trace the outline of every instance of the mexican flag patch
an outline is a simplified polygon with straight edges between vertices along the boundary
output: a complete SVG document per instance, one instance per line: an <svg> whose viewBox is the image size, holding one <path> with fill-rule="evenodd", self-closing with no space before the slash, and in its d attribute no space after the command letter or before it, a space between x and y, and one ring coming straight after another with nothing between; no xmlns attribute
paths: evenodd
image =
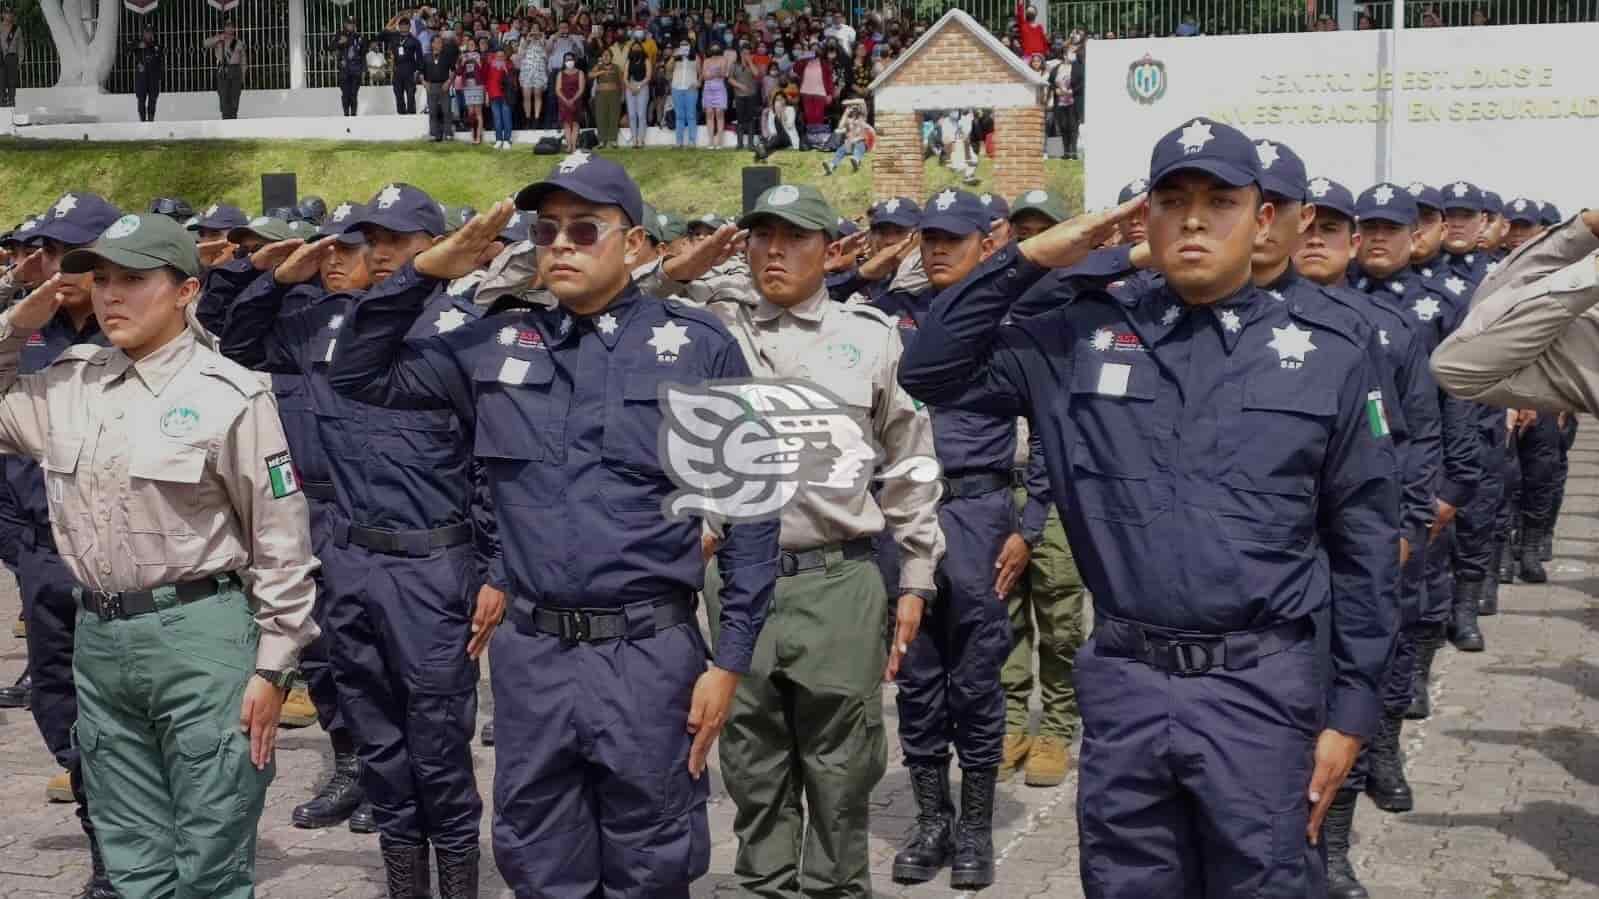
<svg viewBox="0 0 1599 899"><path fill-rule="evenodd" d="M294 468L291 456L288 452L281 452L265 458L269 476L271 492L274 498L281 499L299 492L301 487L299 478Z"/></svg>
<svg viewBox="0 0 1599 899"><path fill-rule="evenodd" d="M1370 430L1373 437L1380 438L1389 436L1390 429L1383 403L1381 389L1369 391L1367 398L1366 409Z"/></svg>

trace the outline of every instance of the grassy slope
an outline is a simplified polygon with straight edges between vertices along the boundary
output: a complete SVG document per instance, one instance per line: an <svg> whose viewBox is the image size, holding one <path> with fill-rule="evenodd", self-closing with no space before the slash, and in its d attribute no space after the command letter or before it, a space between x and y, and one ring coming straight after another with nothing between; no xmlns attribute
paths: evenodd
<svg viewBox="0 0 1599 899"><path fill-rule="evenodd" d="M65 190L93 191L128 209L141 209L153 196L178 194L198 207L210 202L231 202L253 212L260 209L259 174L270 172L296 172L301 194L318 194L333 203L346 198L366 199L387 181L403 181L418 185L446 204L468 203L481 208L547 173L555 157L535 157L528 148L506 153L467 145L341 143L317 141L202 141L166 143L90 143L25 141L0 139L0 230L46 207ZM737 213L742 199L740 168L752 162L748 152L649 149L605 152L627 166L652 204L681 213ZM869 165L857 174L822 175L823 153L782 152L773 157L785 182L817 184L843 215L852 216L864 210L870 199ZM1047 161L1048 187L1065 194L1074 209L1080 204L1083 180L1079 162ZM934 164L927 169L928 192L956 182L951 172ZM990 163L985 157L979 175L986 189Z"/></svg>

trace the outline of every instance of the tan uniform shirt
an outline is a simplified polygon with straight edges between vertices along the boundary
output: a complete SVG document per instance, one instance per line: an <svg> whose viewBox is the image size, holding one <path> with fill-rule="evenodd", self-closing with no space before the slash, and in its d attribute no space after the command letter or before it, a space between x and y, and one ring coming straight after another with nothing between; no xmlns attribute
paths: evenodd
<svg viewBox="0 0 1599 899"><path fill-rule="evenodd" d="M718 300L705 307L717 315L739 341L753 374L759 378L787 378L810 381L842 398L853 421L885 451L879 471L914 456L935 456L930 418L897 383L902 344L893 322L874 308L837 304L825 290L787 310L763 300L749 287L736 299L728 299L727 285L721 285ZM934 590L934 571L945 550L937 516L941 485L897 478L882 481L875 499L867 489L852 496L803 489L782 512L780 545L787 550L803 550L880 533L887 524L901 552L900 589Z"/></svg>
<svg viewBox="0 0 1599 899"><path fill-rule="evenodd" d="M232 39L231 46L225 35L218 34L206 39L205 45L211 49L213 61L218 65L243 65L245 61L245 49L244 42L236 36Z"/></svg>
<svg viewBox="0 0 1599 899"><path fill-rule="evenodd" d="M1599 309L1592 308L1599 302L1599 237L1577 217L1529 242L1501 264L1477 289L1469 316L1434 353L1431 366L1439 385L1455 395L1497 407L1599 412Z"/></svg>
<svg viewBox="0 0 1599 899"><path fill-rule="evenodd" d="M0 321L0 451L33 456L44 468L53 532L62 559L77 580L90 589L113 592L144 590L229 572L242 575L261 632L256 666L277 671L295 667L299 651L320 632L311 617L317 561L311 552L307 506L294 477L274 397L261 377L218 355L187 331L138 363L114 347L73 346L41 373L18 376L19 357L29 331L13 332L7 312Z"/></svg>

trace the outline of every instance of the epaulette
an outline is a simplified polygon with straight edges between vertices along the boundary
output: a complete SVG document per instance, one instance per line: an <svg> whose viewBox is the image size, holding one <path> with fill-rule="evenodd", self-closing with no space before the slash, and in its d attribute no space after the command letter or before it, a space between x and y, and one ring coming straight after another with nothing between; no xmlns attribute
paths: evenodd
<svg viewBox="0 0 1599 899"><path fill-rule="evenodd" d="M675 299L668 299L658 302L659 307L672 317L695 322L706 326L716 331L726 333L726 327L715 314L704 309Z"/></svg>
<svg viewBox="0 0 1599 899"><path fill-rule="evenodd" d="M50 362L51 366L72 362L83 362L91 364L105 364L115 348L93 344L75 344L70 346Z"/></svg>
<svg viewBox="0 0 1599 899"><path fill-rule="evenodd" d="M1334 302L1313 304L1290 299L1288 311L1292 317L1321 327L1343 337L1358 349L1364 350L1376 330L1374 325L1357 314L1354 310L1338 301L1330 294L1324 294Z"/></svg>
<svg viewBox="0 0 1599 899"><path fill-rule="evenodd" d="M869 303L846 303L840 305L845 311L858 316L869 319L886 328L891 329L897 327L897 320Z"/></svg>
<svg viewBox="0 0 1599 899"><path fill-rule="evenodd" d="M246 398L252 397L267 390L269 386L269 380L267 376L244 367L220 355L211 353L211 357L202 362L200 368L201 373L218 379L230 385Z"/></svg>

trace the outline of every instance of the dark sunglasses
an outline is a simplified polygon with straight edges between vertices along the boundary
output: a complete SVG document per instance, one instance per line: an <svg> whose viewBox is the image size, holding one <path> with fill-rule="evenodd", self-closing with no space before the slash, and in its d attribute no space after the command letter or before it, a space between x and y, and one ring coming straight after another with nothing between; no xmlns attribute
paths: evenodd
<svg viewBox="0 0 1599 899"><path fill-rule="evenodd" d="M580 220L567 223L563 228L562 224L554 220L541 218L536 220L531 230L533 243L540 247L551 247L563 232L572 244L579 247L589 247L594 245L610 232L621 229L619 225L586 220Z"/></svg>

